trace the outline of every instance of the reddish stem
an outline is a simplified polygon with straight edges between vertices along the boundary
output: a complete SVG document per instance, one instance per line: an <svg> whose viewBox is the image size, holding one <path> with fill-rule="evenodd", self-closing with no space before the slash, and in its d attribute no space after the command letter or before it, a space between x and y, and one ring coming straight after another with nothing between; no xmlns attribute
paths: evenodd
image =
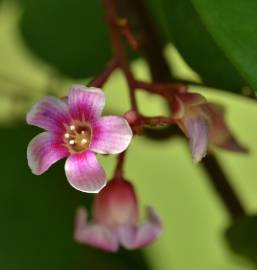
<svg viewBox="0 0 257 270"><path fill-rule="evenodd" d="M133 50L137 51L138 49L138 43L134 36L133 35L129 26L128 21L127 19L123 18L121 18L116 22L118 27L119 27L121 32L125 37L127 40L127 41Z"/></svg>
<svg viewBox="0 0 257 270"><path fill-rule="evenodd" d="M141 89L152 93L162 95L162 96L170 98L173 94L174 91L179 92L183 92L187 91L187 86L183 84L175 83L148 83L143 81L137 80L136 81L135 79L134 84L137 89Z"/></svg>
<svg viewBox="0 0 257 270"><path fill-rule="evenodd" d="M232 218L244 217L247 213L245 209L237 195L234 190L217 159L213 156L208 155L201 163L208 174L211 181L215 187L217 193L223 201L229 212ZM135 8L130 10L131 15L139 18L141 23L141 30L144 34L146 42L145 41L145 46L141 47L146 50L148 44L151 46L157 43L151 42L155 32L155 30L148 27L146 32L145 22L149 20L148 19L147 9L141 9L139 13L138 9ZM148 63L153 67L149 69L152 71L152 77L157 81L162 81L162 74L167 74L170 81L173 79L172 76L169 76L169 71L165 62L165 59L163 58L164 61L160 62L159 61L159 65L153 64L155 59L148 59ZM146 54L148 58L155 58L157 54L161 59L162 57L162 49L155 47L150 54ZM144 0L126 0L129 2L134 2L143 5ZM184 81L179 81L183 84L188 85L197 84Z"/></svg>
<svg viewBox="0 0 257 270"><path fill-rule="evenodd" d="M125 152L120 153L117 158L118 159L115 170L114 174L113 179L120 180L124 179L123 178L123 175L125 159L126 153L128 151L123 151Z"/></svg>
<svg viewBox="0 0 257 270"><path fill-rule="evenodd" d="M152 117L141 116L142 122L146 125L154 126L163 125L170 125L176 123L176 122L173 118L169 117L158 116Z"/></svg>
<svg viewBox="0 0 257 270"><path fill-rule="evenodd" d="M117 59L112 59L106 67L104 71L96 78L91 81L88 85L92 87L102 88L102 87L106 82L109 78L110 76L113 72L118 66L118 62Z"/></svg>
<svg viewBox="0 0 257 270"><path fill-rule="evenodd" d="M171 117L159 116L145 116L134 111L130 111L124 114L124 118L127 120L134 132L134 134L141 134L141 132L144 126L156 126L171 125L176 123L176 121L175 119Z"/></svg>
<svg viewBox="0 0 257 270"><path fill-rule="evenodd" d="M114 0L103 0L104 7L105 7L107 23L109 29L111 41L112 42L115 58L118 59L118 63L119 67L123 72L126 78L129 87L129 91L131 106L132 110L138 111L138 107L135 94L134 77L131 71L130 70L125 51L123 47L122 41L120 35L120 30L116 23L112 23L118 20L118 16L116 12L116 1Z"/></svg>

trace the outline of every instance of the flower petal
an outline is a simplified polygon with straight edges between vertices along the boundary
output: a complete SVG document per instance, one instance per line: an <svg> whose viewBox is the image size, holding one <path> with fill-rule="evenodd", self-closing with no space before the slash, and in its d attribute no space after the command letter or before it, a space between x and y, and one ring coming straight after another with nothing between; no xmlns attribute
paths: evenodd
<svg viewBox="0 0 257 270"><path fill-rule="evenodd" d="M247 153L249 151L235 139L226 122L224 116L225 111L223 107L221 105L212 103L208 103L203 106L204 111L209 115L211 122L211 126L209 132L209 137L210 143L214 145L223 149L235 152Z"/></svg>
<svg viewBox="0 0 257 270"><path fill-rule="evenodd" d="M70 112L72 116L75 120L88 121L92 121L98 118L101 114L105 104L105 96L104 92L100 89L91 87L88 88L82 85L73 85L70 90L68 98L68 103L70 108Z"/></svg>
<svg viewBox="0 0 257 270"><path fill-rule="evenodd" d="M219 144L214 144L217 146L225 150L226 150L239 153L249 153L249 149L248 149L242 145L231 135L226 139L226 140Z"/></svg>
<svg viewBox="0 0 257 270"><path fill-rule="evenodd" d="M172 108L173 118L176 119L181 119L185 114L187 110L194 106L197 106L205 103L208 101L202 95L195 93L189 93L185 92L187 93L181 93L177 95L174 95L172 101Z"/></svg>
<svg viewBox="0 0 257 270"><path fill-rule="evenodd" d="M54 97L47 96L33 106L31 110L27 115L26 120L28 124L37 126L44 129L55 132L60 132L64 131L65 125L69 123L70 119L68 108L67 104L61 100Z"/></svg>
<svg viewBox="0 0 257 270"><path fill-rule="evenodd" d="M207 102L206 98L203 96L197 93L182 93L184 94L180 94L179 97L181 100L185 105L186 106L196 106Z"/></svg>
<svg viewBox="0 0 257 270"><path fill-rule="evenodd" d="M117 236L114 231L113 231L107 227L104 226L99 224L88 224L87 221L87 213L85 209L81 208L80 207L77 211L76 217L76 221L74 237L77 242L90 245L91 246L107 251L113 252L117 251L119 246L118 244L118 240Z"/></svg>
<svg viewBox="0 0 257 270"><path fill-rule="evenodd" d="M194 162L198 162L207 154L208 142L208 121L203 117L193 117L188 119L187 120L185 126L190 142L190 146Z"/></svg>
<svg viewBox="0 0 257 270"><path fill-rule="evenodd" d="M72 154L67 160L65 164L65 171L69 182L74 188L83 192L94 193L98 193L106 184L106 178L105 173L103 169L97 160L95 154L89 151L80 153Z"/></svg>
<svg viewBox="0 0 257 270"><path fill-rule="evenodd" d="M93 136L91 144L90 149L98 153L109 154L116 154L121 152L125 150L128 146L131 141L133 134L131 129L128 123L124 118L115 116L107 116L99 119L93 124Z"/></svg>
<svg viewBox="0 0 257 270"><path fill-rule="evenodd" d="M152 208L148 207L147 210L147 216L148 222L137 228L134 226L127 226L120 227L119 231L119 235L120 241L123 246L128 249L135 249L140 248L149 244L155 240L160 234L162 231L162 226L158 216L157 216L155 212Z"/></svg>
<svg viewBox="0 0 257 270"><path fill-rule="evenodd" d="M96 196L93 215L95 220L101 224L105 224L110 226L114 226L118 224L136 224L138 220L138 205L136 196L135 191L133 185L129 182L125 180L113 180L109 181L105 188L100 191Z"/></svg>
<svg viewBox="0 0 257 270"><path fill-rule="evenodd" d="M138 233L138 226L130 224L122 224L124 225L119 225L117 228L117 232L119 239L119 241L120 245L127 249L134 249L134 248Z"/></svg>
<svg viewBox="0 0 257 270"><path fill-rule="evenodd" d="M49 167L57 161L69 155L69 153L66 147L63 146L60 138L55 135L48 132L43 132L32 139L28 146L27 150L27 154L28 164L34 174L39 175L46 171Z"/></svg>

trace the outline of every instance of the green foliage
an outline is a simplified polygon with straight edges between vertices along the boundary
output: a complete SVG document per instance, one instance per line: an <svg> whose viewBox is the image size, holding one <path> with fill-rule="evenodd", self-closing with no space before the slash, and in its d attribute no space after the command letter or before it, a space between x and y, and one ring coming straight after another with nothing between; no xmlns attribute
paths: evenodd
<svg viewBox="0 0 257 270"><path fill-rule="evenodd" d="M35 132L31 132L33 127L19 126L14 128L0 130L0 141L5 142L1 146L1 166L2 170L1 177L0 206L1 210L1 221L0 225L1 237L0 253L1 269L18 270L23 269L30 270L34 269L41 270L45 269L54 270L60 269L64 270L91 269L123 270L136 269L149 269L145 261L141 252L127 252L123 251L117 254L104 253L88 247L77 244L73 241L73 224L74 214L76 207L87 204L89 206L92 197L87 194L81 193L70 187L64 175L64 170L62 162L53 167L47 173L39 177L32 175L27 165L26 156L26 146L30 139L34 136Z"/></svg>
<svg viewBox="0 0 257 270"><path fill-rule="evenodd" d="M45 61L53 65L60 73L76 78L86 78L101 72L111 57L111 51L109 46L107 30L104 23L102 6L100 0L36 0L20 0L24 11L20 23L23 38L27 45L32 49L35 54Z"/></svg>
<svg viewBox="0 0 257 270"><path fill-rule="evenodd" d="M195 0L165 0L161 1L151 0L149 4L152 13L162 33L168 32L172 41L190 66L200 75L205 83L211 86L225 89L236 92L240 91L242 87L248 85L257 90L257 82L256 75L257 71L256 56L257 39L254 30L257 26L255 11L257 7L257 2L253 0L246 1L234 0L225 1ZM37 56L54 66L61 73L76 78L85 78L100 73L111 56L107 33L103 18L103 12L100 0L93 1L85 0L40 0L36 1L30 0L20 0L24 11L20 23L22 35L26 43Z"/></svg>
<svg viewBox="0 0 257 270"><path fill-rule="evenodd" d="M251 87L257 90L257 44L257 38L256 34L257 24L257 15L256 17L257 4L257 0L249 0L245 1L237 0L225 0L227 1L219 0L214 1L206 0L193 0L194 3L197 10L203 21L218 45L220 46L230 61L237 69Z"/></svg>
<svg viewBox="0 0 257 270"><path fill-rule="evenodd" d="M233 251L240 255L242 255L250 259L256 263L257 263L257 228L257 217L256 215L254 216L249 216L237 221L237 222L233 223L227 231L226 236L229 244Z"/></svg>
<svg viewBox="0 0 257 270"><path fill-rule="evenodd" d="M250 34L252 25L247 22L244 15L245 11L252 8L244 1L239 1L244 8L241 13L238 7L238 13L234 12L237 8L229 9L229 7L237 7L236 1L209 1L205 0L201 1L178 0L163 0L163 10L166 15L167 25L167 29L175 45L186 61L202 78L205 83L214 87L223 88L234 91L239 91L241 87L247 84L248 80L244 81L243 74L239 68L240 68L231 57L231 53L225 48L224 44L219 42L219 35L226 35L228 42L233 43L241 54L241 59L244 59L244 53L240 43L245 41L242 41L235 28L244 25L245 30L244 35ZM234 27L229 35L224 30ZM209 28L207 20L211 20L213 28ZM247 40L255 38L253 34ZM235 39L240 41L240 42L235 42ZM255 67L257 68L256 62ZM224 26L229 25L229 27Z"/></svg>
<svg viewBox="0 0 257 270"><path fill-rule="evenodd" d="M56 165L44 175L37 177L30 173L26 159L26 148L28 141L39 131L31 132L32 128L23 126L0 130L1 150L1 189L0 193L1 223L0 268L13 270L100 269L149 269L148 262L156 269L198 269L228 269L239 270L252 268L233 260L228 254L221 235L222 230L227 223L227 215L224 210L223 205L219 203L199 166L193 166L188 146L177 140L154 143L142 138L136 138L130 148L126 168L126 176L134 182L137 189L141 206L149 204L157 208L164 225L164 233L156 243L148 249L147 263L141 252L121 252L117 254L108 254L74 243L72 239L74 213L77 206L90 204L91 196L78 192L70 187L64 174L63 162ZM163 9L168 15L168 28L173 36L176 45L189 64L211 85L236 90L245 84L242 77L256 79L251 75L255 73L254 59L256 50L251 49L255 36L248 32L256 29L254 20L251 26L247 25L256 9L253 4L248 16L231 19L238 28L233 27L226 20L236 13L245 12L246 6L254 1L228 1L195 1L191 3L184 0L166 0L166 5L177 4L171 9ZM100 72L110 55L105 27L101 19L101 10L100 1L56 0L21 0L24 11L21 21L21 27L24 39L37 55L58 69L61 73L75 77L86 77ZM206 91L206 96L225 104L229 111L230 122L235 132L251 147L251 156L244 157L219 151L221 161L247 206L252 212L256 210L256 182L253 174L257 158L256 137L255 104L234 98L232 95L221 95ZM256 217L250 217L233 225L226 233L232 247L236 252L256 261ZM111 111L123 113L127 108L124 89L125 85L118 73L107 89L107 105ZM13 78L26 78L25 74L42 76L43 71L30 64L30 60L25 54L13 63ZM214 29L223 33L226 28L225 21L234 30L249 34L235 40L231 54L227 54L229 34L219 36L218 43L214 37ZM5 70L16 51L12 51L13 39L10 40L9 52L1 45L1 67ZM149 112L153 112L153 99L146 95L139 107ZM222 10L208 10L207 17L198 15L206 9L208 3L208 7L219 5L227 12L224 18ZM81 9L76 13L75 6L84 5L84 1L89 6L93 5L98 6L97 10ZM83 25L83 34L71 24L82 27L78 21L82 18L87 22L90 16L92 23ZM241 63L249 63L248 69L232 58L241 51ZM2 86L1 95L1 107L4 111L4 89L12 93L9 89ZM12 103L13 109L21 105L20 100L16 99ZM136 70L136 74L142 76L143 66ZM103 35L95 37L95 29L99 29ZM1 40L8 40L10 32L6 31L6 35ZM107 170L113 170L106 158L102 158L108 163ZM39 87L32 81L35 88L32 93L36 93ZM208 22L208 32L206 30L203 18ZM218 16L222 17L221 22L215 22ZM219 24L220 29L214 27L214 22ZM185 32L179 35L178 28ZM71 11L67 16L67 6ZM159 0L150 0L159 4ZM158 5L158 14L162 13ZM167 24L162 20L163 28ZM28 65L28 72L23 73ZM185 29L180 28L187 23ZM249 61L249 51L252 57Z"/></svg>

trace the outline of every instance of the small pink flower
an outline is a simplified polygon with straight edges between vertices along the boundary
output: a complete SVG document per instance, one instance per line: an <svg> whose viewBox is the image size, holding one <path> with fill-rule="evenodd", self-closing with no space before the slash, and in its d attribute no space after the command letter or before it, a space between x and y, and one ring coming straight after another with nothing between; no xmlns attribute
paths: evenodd
<svg viewBox="0 0 257 270"><path fill-rule="evenodd" d="M27 115L27 123L45 129L46 131L38 135L29 143L27 152L28 164L34 174L39 175L43 173L53 164L64 157L68 157L65 166L65 170L68 181L75 188L83 192L98 193L106 184L106 177L103 169L96 158L95 153L108 154L116 154L125 150L128 146L132 138L132 132L130 126L124 118L115 116L100 117L105 103L105 95L101 89L93 88L89 88L79 85L74 85L71 88L66 102L54 97L46 97L34 105L32 109Z"/></svg>
<svg viewBox="0 0 257 270"><path fill-rule="evenodd" d="M147 207L147 221L144 225L139 225L139 210L136 195L133 186L128 181L122 180L112 180L107 185L100 193L96 195L93 212L93 222L87 222L87 212L84 208L80 208L77 210L75 231L75 240L81 243L87 244L100 249L113 252L117 251L120 245L128 249L133 249L140 248L151 243L153 241L158 237L162 230L161 224L153 209Z"/></svg>
<svg viewBox="0 0 257 270"><path fill-rule="evenodd" d="M181 92L174 95L172 100L173 110L173 116L179 126L185 134L189 137L191 150L194 162L198 162L207 154L208 146L213 145L230 151L241 152L246 152L247 150L236 141L226 124L224 118L224 110L222 106L208 102L202 95L194 93Z"/></svg>

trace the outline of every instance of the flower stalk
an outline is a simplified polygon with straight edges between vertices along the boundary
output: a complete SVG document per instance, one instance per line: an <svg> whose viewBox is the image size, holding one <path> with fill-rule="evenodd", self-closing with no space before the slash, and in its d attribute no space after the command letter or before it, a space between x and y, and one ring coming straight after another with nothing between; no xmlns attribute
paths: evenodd
<svg viewBox="0 0 257 270"><path fill-rule="evenodd" d="M133 0L125 1L122 3L129 7L127 16L130 17L130 15L134 16L141 31L144 38L144 46L140 46L143 50L143 55L147 61L153 78L155 82L173 82L171 83L148 83L140 81L134 79L133 75L130 71L125 52L119 33L118 29L108 22L115 20L118 17L117 12L117 3L121 4L121 1L109 0L103 0L104 6L106 11L107 21L114 50L114 53L119 62L119 66L123 71L130 88L130 95L132 111L135 110L138 114L138 108L135 95L135 90L140 89L155 94L160 95L169 100L169 104L172 109L170 100L172 99L173 91L178 92L187 90L188 86L187 82L175 83L164 58L162 54L162 47L160 44L159 40L152 42L152 37L156 38L156 32L152 22L149 24L149 15L146 8L141 8L145 6L143 0ZM206 157L201 164L206 171L220 198L221 198L232 218L236 218L247 214L243 206L217 160L213 154ZM147 124L151 126L166 124L173 124L173 120L160 117L146 117L136 114L136 121L137 125L143 125ZM155 55L158 55L159 60L156 66Z"/></svg>
<svg viewBox="0 0 257 270"><path fill-rule="evenodd" d="M123 151L125 152L120 153L117 158L117 162L116 167L114 173L113 179L119 180L123 180L124 169L125 160L127 151Z"/></svg>
<svg viewBox="0 0 257 270"><path fill-rule="evenodd" d="M94 79L90 82L89 82L88 86L92 87L101 88L107 81L111 75L116 69L118 67L118 63L117 59L112 59L107 65L104 71Z"/></svg>

